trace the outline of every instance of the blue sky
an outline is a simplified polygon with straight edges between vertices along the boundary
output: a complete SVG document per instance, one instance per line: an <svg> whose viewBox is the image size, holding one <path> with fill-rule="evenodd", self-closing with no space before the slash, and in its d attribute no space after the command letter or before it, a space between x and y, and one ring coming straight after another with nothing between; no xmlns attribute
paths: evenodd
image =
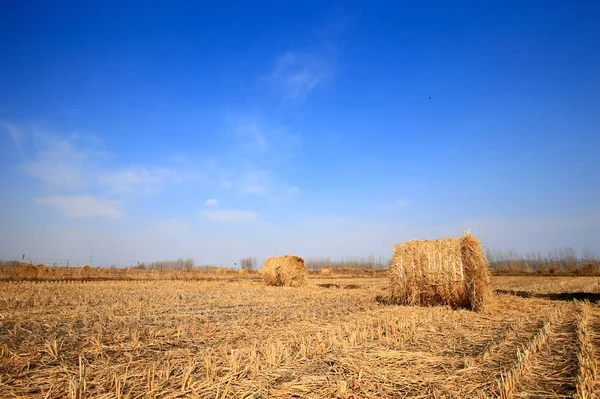
<svg viewBox="0 0 600 399"><path fill-rule="evenodd" d="M8 2L0 7L0 182L6 190L0 200L0 259L28 256L43 263L93 257L95 264L124 264L161 259L194 258L197 262L231 265L242 257L293 253L306 256L390 255L390 245L409 239L459 235L468 228L490 248L515 249L522 253L570 246L580 253L585 248L600 255L600 156L600 78L600 5L594 2L300 2L131 2Z"/></svg>

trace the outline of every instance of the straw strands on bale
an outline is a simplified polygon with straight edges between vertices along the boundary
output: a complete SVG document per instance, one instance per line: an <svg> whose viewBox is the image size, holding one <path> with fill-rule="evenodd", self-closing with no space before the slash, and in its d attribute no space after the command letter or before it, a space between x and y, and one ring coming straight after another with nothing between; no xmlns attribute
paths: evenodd
<svg viewBox="0 0 600 399"><path fill-rule="evenodd" d="M399 244L395 246L390 271L390 299L393 303L413 305L449 305L453 307L461 307L476 310L482 310L485 303L491 295L490 279L486 261L481 251L479 240L467 232L462 238L446 238L434 240L414 240Z"/></svg>
<svg viewBox="0 0 600 399"><path fill-rule="evenodd" d="M42 277L48 275L50 271L49 267L43 264L38 264L37 266L36 264L36 269L38 277Z"/></svg>
<svg viewBox="0 0 600 399"><path fill-rule="evenodd" d="M266 259L259 271L260 274L264 280L268 285L279 286L285 286L296 287L306 285L307 281L307 271L303 259L297 256L291 255L283 255L285 256L271 257Z"/></svg>

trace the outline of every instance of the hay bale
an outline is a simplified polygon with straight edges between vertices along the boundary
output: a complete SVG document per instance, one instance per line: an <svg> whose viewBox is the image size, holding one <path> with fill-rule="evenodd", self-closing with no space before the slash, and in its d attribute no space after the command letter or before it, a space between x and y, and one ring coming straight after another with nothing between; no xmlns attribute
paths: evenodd
<svg viewBox="0 0 600 399"><path fill-rule="evenodd" d="M38 275L38 271L35 265L34 265L30 263L23 263L18 266L16 271L18 279L23 280L33 280L37 279Z"/></svg>
<svg viewBox="0 0 600 399"><path fill-rule="evenodd" d="M250 273L249 270L245 269L240 269L239 272L240 275L248 275Z"/></svg>
<svg viewBox="0 0 600 399"><path fill-rule="evenodd" d="M481 251L480 242L468 232L463 237L432 240L414 240L399 244L395 246L390 271L390 299L391 303L414 305L449 305L453 307L461 307L476 310L482 310L485 303L491 295L491 286L487 262Z"/></svg>
<svg viewBox="0 0 600 399"><path fill-rule="evenodd" d="M91 266L87 265L86 265L81 268L79 273L82 278L90 278L92 274L92 270Z"/></svg>
<svg viewBox="0 0 600 399"><path fill-rule="evenodd" d="M49 274L50 270L51 269L47 266L43 264L39 264L35 266L37 271L38 278L41 277L47 276Z"/></svg>
<svg viewBox="0 0 600 399"><path fill-rule="evenodd" d="M263 279L268 285L279 286L287 286L294 287L306 285L307 281L307 271L303 259L297 256L289 255L283 255L285 256L271 257L265 260L259 272Z"/></svg>
<svg viewBox="0 0 600 399"><path fill-rule="evenodd" d="M321 270L320 273L323 276L331 276L332 274L332 270L328 268L325 268Z"/></svg>

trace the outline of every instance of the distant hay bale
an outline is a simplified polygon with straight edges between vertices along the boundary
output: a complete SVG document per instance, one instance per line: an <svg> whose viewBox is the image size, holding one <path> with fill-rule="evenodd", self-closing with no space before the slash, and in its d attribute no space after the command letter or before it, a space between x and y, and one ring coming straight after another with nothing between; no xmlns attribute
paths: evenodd
<svg viewBox="0 0 600 399"><path fill-rule="evenodd" d="M271 257L265 260L259 272L263 279L268 285L279 286L287 286L294 287L306 285L307 281L307 271L303 259L297 256L289 255L283 255L285 256Z"/></svg>
<svg viewBox="0 0 600 399"><path fill-rule="evenodd" d="M399 244L395 246L390 271L390 301L397 304L420 305L449 305L453 307L462 307L480 311L491 295L491 284L486 260L482 254L479 241L468 232L463 237L432 240L414 240Z"/></svg>
<svg viewBox="0 0 600 399"><path fill-rule="evenodd" d="M35 266L37 271L37 275L39 277L37 278L46 276L49 274L50 270L51 269L47 266L43 264L39 264Z"/></svg>
<svg viewBox="0 0 600 399"><path fill-rule="evenodd" d="M227 273L226 269L222 268L217 268L216 270L215 268L215 273L219 275L222 275Z"/></svg>
<svg viewBox="0 0 600 399"><path fill-rule="evenodd" d="M245 269L240 269L239 272L240 275L248 275L250 273L249 270Z"/></svg>
<svg viewBox="0 0 600 399"><path fill-rule="evenodd" d="M328 268L325 268L321 270L320 273L323 276L328 276L332 275L332 270Z"/></svg>
<svg viewBox="0 0 600 399"><path fill-rule="evenodd" d="M16 271L17 275L17 277L21 280L33 280L37 279L38 275L38 270L35 265L34 265L30 263L23 263L18 266Z"/></svg>
<svg viewBox="0 0 600 399"><path fill-rule="evenodd" d="M80 276L83 278L90 278L92 274L92 270L91 266L87 265L84 265L80 270Z"/></svg>

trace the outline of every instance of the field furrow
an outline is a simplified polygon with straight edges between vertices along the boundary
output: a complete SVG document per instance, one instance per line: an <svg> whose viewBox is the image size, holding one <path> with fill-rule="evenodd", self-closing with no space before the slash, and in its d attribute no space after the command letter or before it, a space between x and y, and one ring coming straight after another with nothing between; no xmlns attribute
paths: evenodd
<svg viewBox="0 0 600 399"><path fill-rule="evenodd" d="M592 356L588 363L589 367L588 378L590 378L594 381L590 384L591 395L587 398L600 398L600 306L599 302L594 304L588 304L584 305L584 315L587 311L587 336L591 344L588 348L588 356ZM586 320L585 315L583 320Z"/></svg>
<svg viewBox="0 0 600 399"><path fill-rule="evenodd" d="M569 305L563 314L548 330L546 342L538 352L534 353L529 363L523 368L520 380L515 389L514 398L572 398L575 392L578 365L577 358L577 337L575 329L576 313L573 305Z"/></svg>
<svg viewBox="0 0 600 399"><path fill-rule="evenodd" d="M514 367L520 351L531 345L534 340L543 330L545 324L554 317L557 308L547 301L529 300L507 296L499 296L497 300L498 310L489 316L493 321L492 325L500 327L477 335L488 338L470 351L464 350L461 354L470 356L463 358L463 366L456 371L456 388L462 397L470 397L490 395L499 396L498 385L500 380Z"/></svg>
<svg viewBox="0 0 600 399"><path fill-rule="evenodd" d="M549 336L559 322L564 312L564 306L546 315L542 325L534 334L531 338L521 344L516 346L514 354L508 366L504 368L495 380L496 386L492 390L492 395L504 399L513 398L517 392L517 388L523 379L527 374L533 362L535 362L540 353L546 348Z"/></svg>

